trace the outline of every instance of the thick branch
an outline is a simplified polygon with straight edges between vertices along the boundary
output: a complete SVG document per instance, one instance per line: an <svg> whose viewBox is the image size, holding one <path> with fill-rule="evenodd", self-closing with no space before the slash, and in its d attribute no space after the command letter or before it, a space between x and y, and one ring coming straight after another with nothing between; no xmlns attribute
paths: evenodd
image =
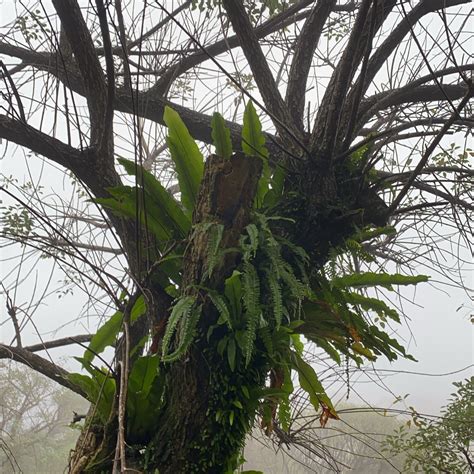
<svg viewBox="0 0 474 474"><path fill-rule="evenodd" d="M359 83L362 79L364 83L363 91L365 92L377 73L391 54L400 44L402 40L409 32L411 27L415 24L424 16L439 9L446 8L470 2L470 0L422 0L408 13L407 17L402 19L401 21L375 52L370 59L365 78L359 78L351 89L353 94L359 86Z"/></svg>
<svg viewBox="0 0 474 474"><path fill-rule="evenodd" d="M345 96L366 49L396 3L396 0L364 0L361 5L347 45L341 58L332 76L316 117L309 148L314 152L314 159L330 160L339 128L339 122L342 114Z"/></svg>
<svg viewBox="0 0 474 474"><path fill-rule="evenodd" d="M259 44L257 37L241 0L223 0L223 5L228 15L253 74L254 79L262 96L266 107L276 120L274 120L274 124L280 135L283 137L288 136L286 128L282 124L290 125L289 112L280 94L274 78Z"/></svg>
<svg viewBox="0 0 474 474"><path fill-rule="evenodd" d="M319 0L312 10L300 33L291 66L289 75L285 101L288 107L291 118L301 131L303 129L303 118L305 99L305 92L307 80L314 54L316 49L326 21L334 6L337 0Z"/></svg>
<svg viewBox="0 0 474 474"><path fill-rule="evenodd" d="M46 134L18 120L13 119L4 115L0 115L0 137L17 144L26 147L35 153L42 155L59 164L69 169L79 168L87 165L86 154L73 147L66 144L57 139Z"/></svg>
<svg viewBox="0 0 474 474"><path fill-rule="evenodd" d="M42 374L66 388L86 398L85 393L77 386L69 381L68 377L69 372L53 363L23 348L13 347L1 344L0 345L0 359L11 359L17 362L21 363Z"/></svg>
<svg viewBox="0 0 474 474"><path fill-rule="evenodd" d="M414 87L410 84L398 89L388 91L376 94L364 100L362 103L360 116L358 120L359 125L358 130L374 115L381 110L408 103L431 102L444 101L447 95L452 100L460 99L466 94L468 87L463 83L457 84L449 84L443 85L443 91L436 85L429 85Z"/></svg>
<svg viewBox="0 0 474 474"><path fill-rule="evenodd" d="M105 121L107 106L107 90L103 70L100 63L87 25L82 15L81 10L76 0L53 0L53 4L60 19L61 23L70 45L79 68L80 73L84 83L85 96L87 100L89 110L91 125L91 140L92 144L98 144L104 132Z"/></svg>
<svg viewBox="0 0 474 474"><path fill-rule="evenodd" d="M27 124L10 118L4 115L0 115L0 137L17 144L25 147L59 164L72 172L91 189L96 196L108 196L105 188L111 186L116 186L120 184L120 179L113 166L111 167L99 162L95 157L95 153L91 150L80 151L64 143L59 140L44 133Z"/></svg>
<svg viewBox="0 0 474 474"><path fill-rule="evenodd" d="M164 107L168 105L178 112L194 138L205 143L212 143L211 128L211 116L204 114L165 100L156 88L153 87L147 91L138 91L127 88L116 88L115 94L114 109L118 111L137 115L163 125L165 124L163 118ZM0 54L6 54L23 60L25 65L29 65L40 70L47 71L61 81L65 83L68 88L84 97L86 92L77 69L69 66L67 70L55 63L53 54L47 53L40 53L31 51L27 49L0 42ZM230 131L234 149L239 150L241 146L242 126L236 123L227 121L226 124ZM268 133L267 147L274 159L281 154L281 149L275 145L275 137Z"/></svg>

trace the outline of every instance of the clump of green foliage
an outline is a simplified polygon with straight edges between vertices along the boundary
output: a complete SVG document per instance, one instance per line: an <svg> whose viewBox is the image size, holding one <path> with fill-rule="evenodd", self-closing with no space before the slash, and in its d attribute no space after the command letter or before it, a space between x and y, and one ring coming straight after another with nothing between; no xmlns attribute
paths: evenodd
<svg viewBox="0 0 474 474"><path fill-rule="evenodd" d="M180 203L173 198L154 176L132 162L122 159L118 160L129 174L136 177L136 186L122 186L110 189L111 198L96 199L99 203L112 209L120 216L138 220L156 239L156 264L151 280L175 298L162 342L160 355L134 357L128 382L127 421L127 440L145 444L160 413L166 394L163 381L167 367L185 356L193 344L199 342L206 350L208 359L219 368L217 386L210 410L211 419L204 433L227 449L231 467L237 465L238 450L258 411L263 418L262 425L269 434L276 423L285 431L290 426L290 398L294 390L293 373L316 410L322 410L321 424L338 415L314 368L304 360L303 339L314 342L340 364L343 357L351 357L358 365L383 355L392 361L399 356L410 357L401 345L382 329L388 321L400 322L397 312L382 301L365 295L360 289L383 287L392 291L394 285L412 285L427 280L426 276L408 276L378 272L339 274L330 269L312 272L310 258L304 249L289 240L278 224L285 219L275 213L284 191L285 170L278 166L271 168L260 121L250 101L244 112L242 139L243 157L258 157L263 163L250 223L245 228L235 249L221 248L224 224L201 221L193 226L191 220L204 170L204 157L177 113L169 108L165 109L164 119L169 129L168 145L176 170L181 193ZM122 330L124 312L122 308L98 330L81 361L90 375L73 374L70 379L82 388L97 409L100 420L105 424L109 418L116 389L115 381L108 370L92 365L94 357L116 341ZM182 261L187 241L198 226L204 226L208 237L208 251L201 281L186 287L182 284ZM222 117L215 113L212 124L216 154L226 160L234 154L229 132ZM228 251L238 255L235 267L218 290L208 282ZM366 229L353 236L340 251L361 252L364 240L388 232L384 229ZM132 306L129 316L132 325L146 312L145 301L141 295ZM215 318L204 332L200 323L203 312L214 311ZM223 422L241 433L230 440L221 439L229 430L219 429ZM374 321L368 316L369 312L378 315ZM209 469L213 462L210 458L205 460Z"/></svg>
<svg viewBox="0 0 474 474"><path fill-rule="evenodd" d="M427 419L414 411L412 418L415 429L409 430L406 426L402 426L392 435L388 436L385 442L384 450L392 455L405 454L404 472L447 472L455 474L470 473L474 468L474 456L472 450L474 439L474 377L452 384L457 388L457 392L452 394L450 402L442 411L441 416L435 419Z"/></svg>

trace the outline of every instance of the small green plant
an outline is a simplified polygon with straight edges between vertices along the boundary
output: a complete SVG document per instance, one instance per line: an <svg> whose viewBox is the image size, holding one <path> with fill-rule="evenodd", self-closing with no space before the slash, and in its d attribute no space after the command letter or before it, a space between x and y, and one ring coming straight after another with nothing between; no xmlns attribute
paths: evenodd
<svg viewBox="0 0 474 474"><path fill-rule="evenodd" d="M393 434L388 436L384 444L384 451L392 455L405 454L405 472L447 472L457 474L472 472L474 465L474 456L472 450L472 445L474 441L474 377L453 384L457 389L456 393L451 394L450 403L443 409L439 418L433 419L427 419L413 410L412 419L408 422L413 429L402 426Z"/></svg>

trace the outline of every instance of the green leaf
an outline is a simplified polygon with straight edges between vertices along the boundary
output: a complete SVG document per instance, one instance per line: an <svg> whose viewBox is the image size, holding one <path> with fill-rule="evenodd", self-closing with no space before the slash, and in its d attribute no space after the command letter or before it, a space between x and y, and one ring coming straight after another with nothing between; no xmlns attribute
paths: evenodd
<svg viewBox="0 0 474 474"><path fill-rule="evenodd" d="M386 235L388 236L396 234L396 229L392 226L387 226L385 227L378 227L374 229L362 230L357 233L354 237L358 242L364 242L373 239L382 235Z"/></svg>
<svg viewBox="0 0 474 474"><path fill-rule="evenodd" d="M250 263L244 261L243 270L243 301L245 309L246 325L245 346L243 351L245 356L247 367L250 362L252 356L258 324L261 312L260 303L260 280L256 268Z"/></svg>
<svg viewBox="0 0 474 474"><path fill-rule="evenodd" d="M263 205L265 196L269 190L270 172L268 161L268 151L265 146L265 136L262 132L262 127L259 118L251 101L249 101L244 112L242 134L242 149L245 155L250 156L255 156L263 159L263 166L262 175L259 181L254 205L258 208Z"/></svg>
<svg viewBox="0 0 474 474"><path fill-rule="evenodd" d="M177 301L172 310L167 324L165 333L163 339L162 350L163 356L167 355L170 343L178 324L182 318L189 317L193 306L195 302L195 297L191 296L184 296Z"/></svg>
<svg viewBox="0 0 474 474"><path fill-rule="evenodd" d="M204 162L203 157L196 143L189 133L187 128L177 113L166 105L164 113L164 120L168 128L168 134L167 141L173 161L175 165L181 193L181 200L190 215L194 208L197 198L199 187L202 179L204 168Z"/></svg>
<svg viewBox="0 0 474 474"><path fill-rule="evenodd" d="M89 367L89 370L92 375L92 377L76 373L70 373L67 377L71 382L81 388L85 393L88 399L92 404L96 405L98 414L102 422L106 423L109 418L110 412L112 407L115 394L115 381L107 374Z"/></svg>
<svg viewBox="0 0 474 474"><path fill-rule="evenodd" d="M158 371L159 359L157 355L147 356L139 357L134 364L130 373L128 381L128 385L129 393L136 397L146 399L151 389L155 377L158 376Z"/></svg>
<svg viewBox="0 0 474 474"><path fill-rule="evenodd" d="M233 318L237 321L240 316L242 311L241 297L242 295L241 272L234 270L231 276L225 280L225 284L224 293L226 297L230 304L230 307Z"/></svg>
<svg viewBox="0 0 474 474"><path fill-rule="evenodd" d="M88 400L92 403L94 402L96 396L98 391L97 382L89 376L81 374L75 373L69 373L66 378L72 383L78 387L85 393Z"/></svg>
<svg viewBox="0 0 474 474"><path fill-rule="evenodd" d="M245 155L250 156L256 156L262 158L268 158L268 151L265 147L265 137L262 131L262 127L259 118L251 101L249 101L244 111L242 135L242 149Z"/></svg>
<svg viewBox="0 0 474 474"><path fill-rule="evenodd" d="M341 358L339 352L326 340L325 339L310 335L305 335L306 337L320 347L339 365L341 364Z"/></svg>
<svg viewBox="0 0 474 474"><path fill-rule="evenodd" d="M152 217L158 221L171 235L175 230L180 237L184 238L189 232L191 228L191 220L183 212L179 204L154 176L146 170L141 167L137 167L133 161L122 158L117 160L124 167L128 174L139 177L139 184L142 184L146 192L146 198L155 204L156 208L151 209L147 208L147 217L152 213ZM134 208L134 213L132 217L136 216L136 211ZM136 190L132 188L134 192L136 195Z"/></svg>
<svg viewBox="0 0 474 474"><path fill-rule="evenodd" d="M101 326L91 340L87 349L84 354L84 360L90 363L94 359L95 355L101 353L106 347L114 344L117 336L121 329L123 320L123 314L121 311L117 311L105 324Z"/></svg>
<svg viewBox="0 0 474 474"><path fill-rule="evenodd" d="M140 295L135 302L132 308L130 315L130 320L132 324L135 323L137 319L146 313L146 305L145 300L143 295Z"/></svg>
<svg viewBox="0 0 474 474"><path fill-rule="evenodd" d="M354 342L351 346L352 350L357 353L364 356L368 359L372 361L376 361L376 358L372 352L368 348L364 347L361 343L357 342Z"/></svg>
<svg viewBox="0 0 474 474"><path fill-rule="evenodd" d="M210 279L215 268L218 264L222 255L219 251L220 244L222 240L224 229L224 225L222 224L213 223L209 228L208 233L207 264L207 268L204 276Z"/></svg>
<svg viewBox="0 0 474 474"><path fill-rule="evenodd" d="M400 324L400 319L399 315L395 309L391 308L383 301L376 298L368 297L355 292L349 292L345 294L346 301L351 304L358 306L363 309L367 311L375 311L383 320L387 316Z"/></svg>
<svg viewBox="0 0 474 474"><path fill-rule="evenodd" d="M334 278L331 282L333 286L340 288L351 287L358 287L381 286L391 289L393 285L410 285L428 281L429 277L425 275L408 276L400 274L390 274L383 272L378 273L372 272L367 272L365 273L352 274Z"/></svg>
<svg viewBox="0 0 474 474"><path fill-rule="evenodd" d="M163 362L173 362L185 354L194 339L196 329L202 310L202 305L195 306L195 297L184 297L187 298L191 298L193 302L189 308L185 307L180 310L182 313L179 322L180 326L177 341L177 349L171 354L163 356ZM163 354L165 347L165 339L167 338L168 330L168 326L163 341ZM169 335L168 337L167 345L169 345ZM170 320L171 322L171 315Z"/></svg>
<svg viewBox="0 0 474 474"><path fill-rule="evenodd" d="M230 329L232 329L232 323L228 306L226 301L224 297L214 290L209 290L208 295L214 305L218 311L220 316L218 323L225 322Z"/></svg>
<svg viewBox="0 0 474 474"><path fill-rule="evenodd" d="M299 381L301 388L307 392L310 398L310 402L316 410L319 410L321 403L330 410L331 414L337 417L337 414L329 397L328 397L313 368L300 357L296 352L292 352L292 360L293 366L298 373Z"/></svg>
<svg viewBox="0 0 474 474"><path fill-rule="evenodd" d="M271 187L265 196L264 201L264 205L268 207L272 207L276 205L279 201L283 193L283 187L286 174L285 170L279 165L277 165L270 179L270 183Z"/></svg>
<svg viewBox="0 0 474 474"><path fill-rule="evenodd" d="M236 346L235 339L231 338L228 343L227 350L227 355L229 366L231 369L231 371L234 371L235 367L236 355Z"/></svg>
<svg viewBox="0 0 474 474"><path fill-rule="evenodd" d="M217 112L215 112L211 122L213 143L216 149L216 154L224 158L229 159L232 154L232 145L230 133L229 129L225 126L225 121L221 115Z"/></svg>

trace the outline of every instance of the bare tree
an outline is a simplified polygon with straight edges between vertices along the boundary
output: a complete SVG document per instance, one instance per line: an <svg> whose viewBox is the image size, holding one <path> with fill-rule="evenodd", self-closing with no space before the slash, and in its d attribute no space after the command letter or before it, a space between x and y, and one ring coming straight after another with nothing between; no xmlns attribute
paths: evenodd
<svg viewBox="0 0 474 474"><path fill-rule="evenodd" d="M296 334L310 326L298 309L309 298L298 292L303 284L319 292L314 305L324 308L338 334L318 327L316 342L337 359L339 353L352 357L396 354L381 343L370 320L361 329L337 319L325 277L338 264L357 275L368 265L380 269L392 264L408 273L414 261L437 263L438 255L468 246L473 205L469 148L453 145L467 138L472 125L472 65L468 51L469 0L270 1L143 2L57 0L19 5L14 22L4 26L0 42L3 105L0 120L0 136L8 145L20 145L30 160L43 159L72 174L71 197L48 198L37 185L9 180L0 189L12 205L4 213L4 238L51 257L71 276L70 283L120 313L113 363L105 370L87 362L90 373L102 383L93 400L89 383L36 353L45 349L90 341L88 334L22 347L22 328L32 320L29 314L22 315L10 296L12 288L4 288L16 339L0 346L0 356L23 363L94 402L70 465L71 473L137 470L168 472L228 472L238 465L238 453L258 411L267 430L285 438L274 413L279 402L264 395L268 379L272 390L285 388L287 361L268 357L264 323L249 323L256 307L268 303L277 316L273 334L281 336L278 308L296 299L294 317L286 313L287 330ZM213 333L223 310L215 300L235 270L248 277L256 266L257 240L252 229L287 246L281 255L295 270L302 254L306 270L288 272L271 288L261 281L261 296L242 296L247 322L240 370L234 369L236 342L222 328ZM234 152L227 160L222 149L207 159L197 187L180 179L191 170L175 169L169 158L177 144L163 132L171 109L178 113L191 135L207 153L216 141L210 111L221 110ZM152 361L158 347L182 347L173 331L183 313L195 326L188 335L185 323L180 322L186 344L183 357L167 362L165 351L147 414L154 425L142 431L131 428L138 404L133 368ZM193 191L192 231L186 226L164 241L151 231L154 203L148 170L153 172L173 195L182 194L178 212L187 218L189 190ZM242 113L251 116L250 99L259 111L265 130L265 146L248 142L248 122L243 128ZM271 183L272 198L262 207L266 224L255 220L255 203L260 195L261 176ZM322 422L337 415L315 386L308 388L322 408ZM436 269L448 279L462 285L457 272L440 262ZM209 252L214 244L225 252L218 263L209 264ZM125 195L136 201L126 214L117 211ZM291 360L301 377L306 367L291 348ZM118 165L118 158L135 181L136 188L124 187L130 180ZM142 299L146 302L146 317L134 317ZM222 362L222 350L228 354L229 364ZM103 208L85 201L93 197ZM245 386L244 393L229 389ZM135 167L122 160L131 157ZM304 321L299 331L294 321Z"/></svg>

